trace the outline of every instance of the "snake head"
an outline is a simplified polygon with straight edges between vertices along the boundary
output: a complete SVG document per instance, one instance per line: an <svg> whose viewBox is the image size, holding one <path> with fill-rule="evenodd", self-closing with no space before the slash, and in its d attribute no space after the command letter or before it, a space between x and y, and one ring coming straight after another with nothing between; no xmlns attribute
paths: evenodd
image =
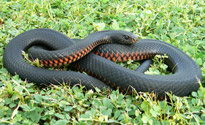
<svg viewBox="0 0 205 125"><path fill-rule="evenodd" d="M134 34L133 33L121 30L113 30L109 32L109 34L110 38L113 43L128 44L132 44L137 42L139 40L137 36Z"/></svg>

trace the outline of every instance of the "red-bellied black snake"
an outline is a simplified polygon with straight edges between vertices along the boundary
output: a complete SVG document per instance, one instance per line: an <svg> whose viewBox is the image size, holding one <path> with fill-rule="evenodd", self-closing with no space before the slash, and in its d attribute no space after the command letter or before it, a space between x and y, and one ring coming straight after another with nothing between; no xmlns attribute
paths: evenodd
<svg viewBox="0 0 205 125"><path fill-rule="evenodd" d="M112 30L97 32L90 35L79 42L75 43L70 39L64 35L56 31L48 29L37 29L33 30L27 31L19 35L10 41L6 47L3 57L3 62L5 67L12 75L17 74L23 79L26 79L37 84L57 84L65 82L72 85L80 83L88 88L92 88L97 85L98 89L108 85L114 88L119 88L122 92L127 91L131 91L131 89L127 90L130 86L137 91L148 92L155 92L160 96L164 96L166 92L171 92L176 95L181 96L189 95L192 91L196 91L199 87L198 80L202 79L201 71L194 61L187 55L177 48L167 43L158 40L144 39L137 41L138 39L135 35L129 32ZM141 60L153 58L152 57L157 54L165 54L169 57L165 61L166 64L173 69L173 74L160 76L146 74L127 69L118 65L112 61ZM22 51L26 51L33 46L42 46L50 50L39 49L39 51L34 51L32 55L37 57L43 65L52 67L53 66L58 66L70 63L78 69L87 73L88 75L73 71L64 71L50 70L36 67L26 63L22 55ZM93 50L94 54L89 52ZM111 43L109 44L103 44L105 43Z"/></svg>

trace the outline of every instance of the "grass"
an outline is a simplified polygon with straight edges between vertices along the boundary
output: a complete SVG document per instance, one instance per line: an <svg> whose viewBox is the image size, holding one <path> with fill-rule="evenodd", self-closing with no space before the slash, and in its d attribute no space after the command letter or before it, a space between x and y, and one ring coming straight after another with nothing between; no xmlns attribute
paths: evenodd
<svg viewBox="0 0 205 125"><path fill-rule="evenodd" d="M13 0L15 1L0 0L0 85L0 124L33 124L55 124L59 125L66 124L106 124L110 123L129 124L199 124L205 124L205 93L204 89L205 83L205 62L204 19L205 5L204 1L198 0L140 0L136 1L126 0L121 0L117 1L113 0L88 1L84 0L79 1L77 0L70 1L62 0ZM187 54L200 66L203 76L200 89L189 96L185 97L178 97L169 93L170 100L164 100L160 101L155 99L152 94L144 93L134 93L130 95L123 94L118 91L101 91L96 88L96 92L91 90L83 91L83 86L76 86L72 87L66 86L54 86L46 88L40 88L32 83L20 80L18 76L11 76L3 66L2 61L2 55L5 47L10 40L22 32L35 28L50 28L61 32L72 38L84 38L89 34L96 31L108 29L120 29L130 31L134 33L142 39L147 38L162 40L179 48ZM166 66L162 65L153 65L149 72L157 74L161 71L165 73ZM136 65L128 63L122 65L127 65L132 68Z"/></svg>

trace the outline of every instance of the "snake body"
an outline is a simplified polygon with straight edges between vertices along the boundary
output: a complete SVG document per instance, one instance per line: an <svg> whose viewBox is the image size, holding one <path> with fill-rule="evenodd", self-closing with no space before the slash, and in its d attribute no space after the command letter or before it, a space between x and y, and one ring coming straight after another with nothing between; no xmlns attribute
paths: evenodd
<svg viewBox="0 0 205 125"><path fill-rule="evenodd" d="M194 61L180 50L173 46L164 42L156 40L140 40L136 43L134 43L138 40L136 36L128 32L122 31L103 31L91 34L80 42L76 43L64 35L56 31L48 29L35 29L23 33L11 40L11 41L7 46L4 52L3 61L4 65L12 75L17 74L23 79L38 84L57 84L65 82L65 83L73 85L80 83L90 89L96 86L101 89L101 88L110 86L113 88L118 88L123 92L127 91L132 92L129 88L133 88L137 91L148 92L155 92L160 96L164 96L166 92L171 92L176 95L181 96L189 95L192 91L196 91L199 87L198 80L202 79L201 71ZM130 59L135 60L140 60L152 58L155 54L165 54L169 57L166 62L173 70L174 74L162 76L148 75L143 73L130 70L120 66L111 61L126 61ZM85 75L81 73L72 71L54 71L32 66L25 62L22 56L22 51L26 51L33 46L43 46L49 50L38 49L38 51L33 50L32 55L34 58L38 58L43 65L48 66L59 66L64 64L71 63L77 69L86 72L90 75ZM94 54L89 52L93 50ZM112 43L110 44L103 44L105 43ZM122 45L127 44L129 45Z"/></svg>

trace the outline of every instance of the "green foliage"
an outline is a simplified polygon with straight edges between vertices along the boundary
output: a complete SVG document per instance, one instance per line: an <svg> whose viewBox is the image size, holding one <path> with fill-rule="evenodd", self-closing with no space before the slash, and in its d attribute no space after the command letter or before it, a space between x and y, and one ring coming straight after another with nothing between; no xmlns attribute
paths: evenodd
<svg viewBox="0 0 205 125"><path fill-rule="evenodd" d="M204 20L204 1L200 0L139 0L135 1L131 0L126 1L122 0L117 1L113 0L102 0L98 1L92 0L75 0L71 1L61 0L16 0L12 1L0 0L0 96L0 124L57 124L61 125L66 124L95 124L100 123L104 124L108 123L131 124L205 124L205 93L204 89L205 83L205 61ZM108 29L120 29L130 31L134 33L141 38L148 38L161 40L171 44L179 48L191 57L201 68L203 76L203 80L200 84L200 88L197 92L193 92L190 96L184 97L179 97L169 94L169 98L161 101L157 100L153 94L132 92L132 95L123 94L118 91L100 91L97 87L95 92L91 90L83 91L83 86L75 86L71 88L68 86L55 86L44 88L40 88L31 83L20 80L18 76L11 76L3 66L2 59L3 52L5 47L10 40L19 34L33 28L50 28L61 32L72 38L83 38L93 32ZM160 75L168 74L167 67L163 62L165 56L161 58L155 57L154 62L151 67L146 73ZM136 62L129 61L126 63L122 63L123 66L134 69L140 64ZM39 66L38 60L33 64Z"/></svg>

